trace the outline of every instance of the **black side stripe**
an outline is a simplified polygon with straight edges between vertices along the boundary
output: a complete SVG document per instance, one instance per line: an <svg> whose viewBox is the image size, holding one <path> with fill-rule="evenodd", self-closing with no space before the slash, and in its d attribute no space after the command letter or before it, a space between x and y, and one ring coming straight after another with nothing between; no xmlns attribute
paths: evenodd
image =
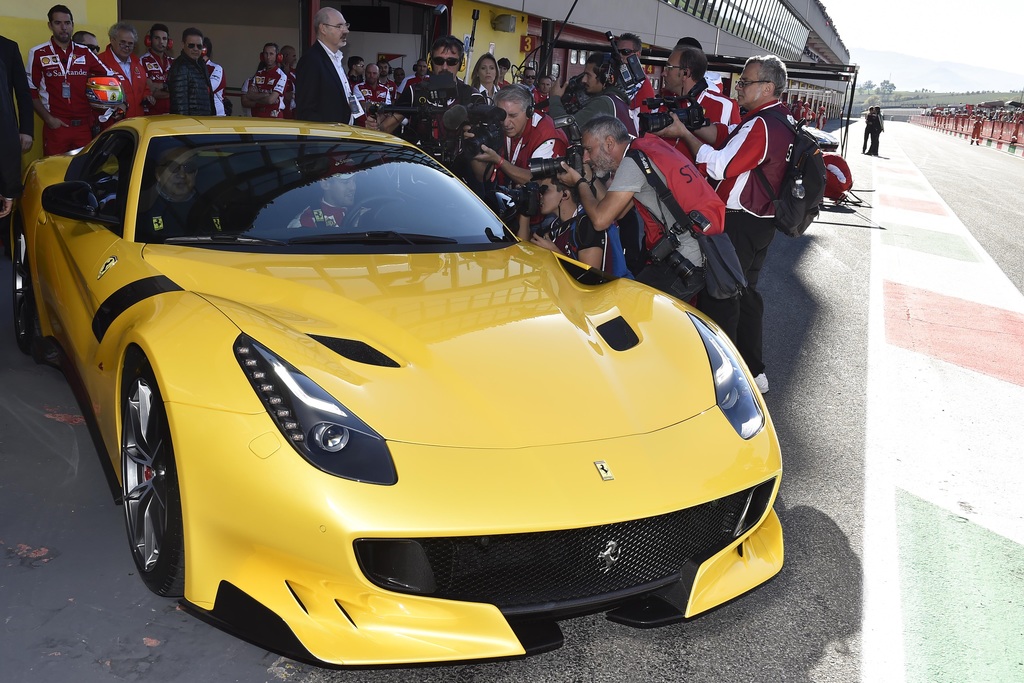
<svg viewBox="0 0 1024 683"><path fill-rule="evenodd" d="M147 298L170 291L182 291L181 287L165 276L155 276L135 281L125 286L116 291L102 303L94 316L92 327L94 334L98 341L102 341L103 337L110 326L120 315L133 305Z"/></svg>

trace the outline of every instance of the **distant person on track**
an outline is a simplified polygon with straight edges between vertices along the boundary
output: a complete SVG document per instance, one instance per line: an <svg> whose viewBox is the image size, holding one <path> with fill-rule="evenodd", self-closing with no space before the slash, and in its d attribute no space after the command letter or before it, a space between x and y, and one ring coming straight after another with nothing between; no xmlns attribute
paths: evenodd
<svg viewBox="0 0 1024 683"><path fill-rule="evenodd" d="M869 112L866 119L865 145L867 141L870 136L870 145L867 150L866 154L874 156L878 156L879 135L884 131L884 126L882 117L879 107L875 106L869 108Z"/></svg>

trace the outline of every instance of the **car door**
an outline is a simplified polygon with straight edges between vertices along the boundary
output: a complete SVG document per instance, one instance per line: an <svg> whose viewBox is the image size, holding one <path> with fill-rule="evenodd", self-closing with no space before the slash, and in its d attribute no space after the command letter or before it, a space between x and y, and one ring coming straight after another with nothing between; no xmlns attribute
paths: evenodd
<svg viewBox="0 0 1024 683"><path fill-rule="evenodd" d="M47 230L40 229L40 255L46 254L39 266L44 273L40 280L46 283L42 293L54 333L88 386L95 356L101 335L97 334L97 321L105 304L121 290L139 278L145 266L140 257L141 247L122 240L126 200L129 195L131 172L139 143L133 131L117 130L104 133L83 157L72 162L65 179L87 182L97 202L97 219L93 221L76 220L47 214Z"/></svg>

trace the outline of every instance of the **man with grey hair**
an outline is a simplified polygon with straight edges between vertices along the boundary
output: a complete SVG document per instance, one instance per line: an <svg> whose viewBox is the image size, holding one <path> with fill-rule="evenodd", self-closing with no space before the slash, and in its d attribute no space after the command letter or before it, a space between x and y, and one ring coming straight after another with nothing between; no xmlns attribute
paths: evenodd
<svg viewBox="0 0 1024 683"><path fill-rule="evenodd" d="M608 181L590 181L563 163L557 180L578 192L580 201L596 230L606 230L635 207L640 213L643 229L644 262L633 271L638 280L687 301L703 287L703 280L695 269L703 262L700 247L689 225L681 225L670 202L662 199L661 187L668 191L681 209L688 214L699 212L708 222L702 230L707 235L722 233L725 209L722 202L689 159L657 136L632 137L625 126L617 117L604 115L592 118L582 129L583 159L595 176L610 177Z"/></svg>
<svg viewBox="0 0 1024 683"><path fill-rule="evenodd" d="M481 146L481 153L472 160L477 179L483 180L488 167L497 175L494 179L500 185L528 183L533 178L529 164L531 157L548 159L564 156L568 143L565 134L554 126L554 122L550 116L535 111L532 93L522 85L516 84L496 91L494 99L495 105L505 111L506 117L502 123L505 134L505 145L503 150L493 150L485 145Z"/></svg>
<svg viewBox="0 0 1024 683"><path fill-rule="evenodd" d="M680 123L673 122L670 134L684 140L698 163L706 164L707 176L716 183L716 192L726 204L726 232L733 242L748 282L747 290L740 298L721 300L703 297L699 307L720 325L733 340L748 366L761 393L767 393L768 386L762 352L763 300L757 289L758 278L776 230L773 221L775 211L772 194L778 194L787 166L787 156L795 135L787 123L795 123L779 99L787 85L787 68L777 56L769 55L750 57L736 83L738 104L747 111L738 127L719 124L698 131L699 137L690 132ZM715 141L715 147L704 141ZM771 188L771 194L765 186L765 181Z"/></svg>
<svg viewBox="0 0 1024 683"><path fill-rule="evenodd" d="M139 35L132 24L125 22L118 22L110 27L108 31L109 44L104 52L99 55L100 60L120 81L125 103L124 118L144 115L143 104L150 105L156 103L147 84L146 71L139 57L133 53ZM121 117L111 116L100 124L102 129L106 129Z"/></svg>
<svg viewBox="0 0 1024 683"><path fill-rule="evenodd" d="M318 39L298 62L296 69L295 101L296 105L295 118L302 120L352 124L356 118L364 114L362 107L348 81L342 48L346 45L350 26L339 10L329 7L323 7L314 16L313 29Z"/></svg>

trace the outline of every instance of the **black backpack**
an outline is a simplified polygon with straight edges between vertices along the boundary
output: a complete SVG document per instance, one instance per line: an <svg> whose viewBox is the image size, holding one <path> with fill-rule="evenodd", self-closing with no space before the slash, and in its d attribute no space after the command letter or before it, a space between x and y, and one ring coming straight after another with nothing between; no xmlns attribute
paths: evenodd
<svg viewBox="0 0 1024 683"><path fill-rule="evenodd" d="M780 112L769 109L760 114L769 114L775 119L784 123L794 134L794 140L789 149L786 170L777 196L760 167L755 168L756 173L768 194L772 198L775 209L774 225L780 232L792 237L801 236L819 215L819 208L823 199L826 180L826 170L821 150L815 137L805 129L802 121L795 126Z"/></svg>

